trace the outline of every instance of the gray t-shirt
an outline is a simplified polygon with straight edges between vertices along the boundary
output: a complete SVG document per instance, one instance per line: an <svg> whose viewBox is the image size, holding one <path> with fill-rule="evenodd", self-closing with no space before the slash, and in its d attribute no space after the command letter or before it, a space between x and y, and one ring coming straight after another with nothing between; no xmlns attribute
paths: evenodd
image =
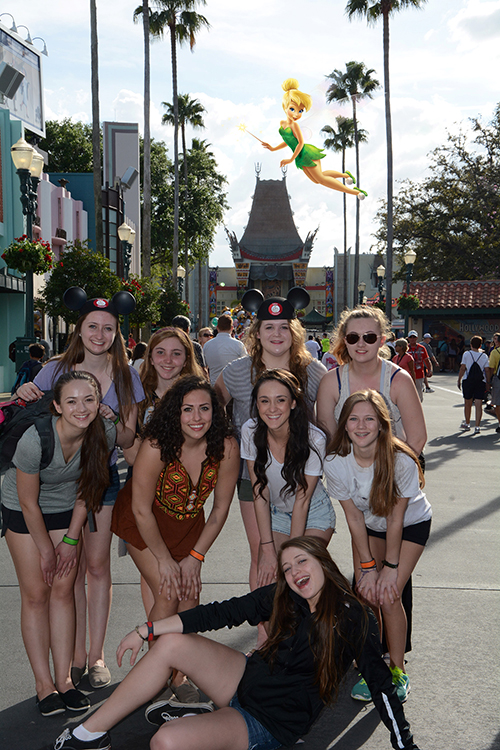
<svg viewBox="0 0 500 750"><path fill-rule="evenodd" d="M40 474L39 504L42 512L47 514L67 511L72 509L76 503L78 481L80 476L80 466L81 446L70 460L66 463L56 427L57 417L53 417L52 424L55 439L54 454L51 462L44 470L40 471L41 451L41 441L34 424L19 439L13 459L14 466L7 470L2 487L2 504L11 510L22 511L18 498L16 478L16 467L27 474ZM109 450L113 448L115 442L116 428L111 421L103 419Z"/></svg>

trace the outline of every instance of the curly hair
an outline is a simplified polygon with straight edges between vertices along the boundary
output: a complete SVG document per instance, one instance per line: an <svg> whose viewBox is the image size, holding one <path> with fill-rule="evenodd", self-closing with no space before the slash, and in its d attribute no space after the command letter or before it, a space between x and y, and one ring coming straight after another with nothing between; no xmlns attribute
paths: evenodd
<svg viewBox="0 0 500 750"><path fill-rule="evenodd" d="M351 361L345 342L345 338L348 324L353 320L368 319L372 319L379 328L381 336L387 336L390 332L390 325L388 320L384 313L378 308L374 307L358 306L357 308L344 310L340 317L339 321L332 338L333 344L330 351L333 353L340 365L345 364Z"/></svg>
<svg viewBox="0 0 500 750"><path fill-rule="evenodd" d="M204 436L207 444L206 455L214 461L220 462L224 456L224 440L233 434L224 409L218 398L215 390L205 378L194 375L188 375L179 378L165 394L155 409L149 422L143 429L141 437L150 440L152 444L160 449L162 460L169 464L179 458L184 440L180 422L181 410L184 399L191 391L204 390L209 394L212 406L212 420L210 428Z"/></svg>
<svg viewBox="0 0 500 750"><path fill-rule="evenodd" d="M290 539L283 543L278 554L277 579L272 613L269 623L269 637L260 651L264 659L272 664L280 643L295 633L298 626L296 607L282 567L282 555L285 550L292 547L300 549L315 558L321 565L325 580L314 614L310 642L316 666L316 681L318 685L321 699L326 703L336 700L343 673L344 652L348 646L357 650L362 644L354 643L352 629L348 620L349 607L361 608L363 612L363 642L366 637L368 626L368 615L354 594L347 580L342 574L321 540L311 536L303 536Z"/></svg>
<svg viewBox="0 0 500 750"><path fill-rule="evenodd" d="M119 327L119 321L113 314L105 310L114 319L116 326L116 334L113 342L106 355L111 359L112 379L116 392L121 423L125 424L133 405L132 399L133 389L132 379L124 340ZM83 363L85 356L85 348L80 334L82 326L87 317L94 313L92 311L78 318L67 349L62 355L52 358L59 363L55 371L55 377L71 370L78 364Z"/></svg>
<svg viewBox="0 0 500 750"><path fill-rule="evenodd" d="M266 370L260 377L252 390L251 403L251 416L257 420L257 426L253 438L257 453L254 465L256 480L254 486L260 496L264 498L263 492L268 484L266 469L269 463L268 428L260 416L258 408L258 398L260 389L265 383L274 382L282 384L288 391L292 401L296 402L295 407L291 410L289 420L289 434L285 452L285 456L281 474L285 482L282 490L283 494L294 494L298 489L307 490L307 481L305 475L305 466L309 458L312 447L309 440L309 430L308 407L303 392L297 379L293 374L286 370L280 369Z"/></svg>
<svg viewBox="0 0 500 750"><path fill-rule="evenodd" d="M95 513L101 508L103 494L110 483L108 462L110 451L108 447L105 429L102 417L98 412L96 417L89 425L84 433L80 456L80 474L78 484L78 493L85 501L87 511ZM69 384L76 381L86 381L94 391L97 403L101 401L102 396L99 382L95 376L89 372L72 370L60 376L53 388L53 394L55 403L60 406L64 388ZM56 416L61 416L52 404L51 411Z"/></svg>
<svg viewBox="0 0 500 750"><path fill-rule="evenodd" d="M289 369L299 381L304 392L307 387L307 367L313 359L311 355L306 348L304 343L305 339L304 330L297 319L287 320L290 330L292 341L289 358ZM266 369L266 367L262 359L263 351L261 340L257 337L262 324L268 322L254 318L244 337L244 343L252 360L251 375L252 384L254 384Z"/></svg>
<svg viewBox="0 0 500 750"><path fill-rule="evenodd" d="M396 456L398 452L404 453L412 458L418 466L420 488L424 486L425 482L418 458L408 445L399 439L393 434L390 414L384 398L375 390L368 389L353 393L346 400L341 411L336 432L327 449L327 455L331 454L345 457L350 453L352 448L351 441L346 429L346 423L355 405L359 403L369 403L372 407L380 427L375 455L373 479L370 495L370 508L376 516L387 517L392 511L400 496L395 477L395 468Z"/></svg>
<svg viewBox="0 0 500 750"><path fill-rule="evenodd" d="M151 359L153 350L165 340L172 338L176 338L184 349L186 356L185 362L179 377L186 375L195 375L202 378L203 373L196 359L193 346L190 338L182 329L175 327L165 327L155 332L149 340L144 356L144 361L141 365L140 370L140 375L145 394L145 398L139 406L139 410L138 414L139 424L142 425L145 413L148 408L154 405L155 401L154 394L158 384L158 375Z"/></svg>

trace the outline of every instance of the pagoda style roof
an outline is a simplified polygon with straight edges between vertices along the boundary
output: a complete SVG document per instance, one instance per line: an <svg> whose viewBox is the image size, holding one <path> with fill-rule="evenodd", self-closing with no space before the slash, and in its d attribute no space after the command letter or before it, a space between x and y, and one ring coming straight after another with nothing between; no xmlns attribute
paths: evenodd
<svg viewBox="0 0 500 750"><path fill-rule="evenodd" d="M294 222L285 180L262 180L258 178L256 184L249 220L243 235L238 244L242 258L259 261L277 261L294 260L301 257L304 247L304 243L300 237Z"/></svg>

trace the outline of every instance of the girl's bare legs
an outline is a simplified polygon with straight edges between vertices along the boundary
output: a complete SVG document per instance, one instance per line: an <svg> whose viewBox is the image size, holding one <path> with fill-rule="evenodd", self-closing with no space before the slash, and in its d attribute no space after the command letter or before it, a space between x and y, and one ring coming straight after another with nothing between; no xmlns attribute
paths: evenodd
<svg viewBox="0 0 500 750"><path fill-rule="evenodd" d="M240 501L240 508L245 530L249 544L251 560L250 564L249 581L251 592L257 588L257 572L259 551L260 539L260 535L257 523L254 506L253 502L244 501ZM267 633L263 623L259 623L256 649L258 649L264 644L267 639Z"/></svg>
<svg viewBox="0 0 500 750"><path fill-rule="evenodd" d="M19 582L21 597L21 631L26 650L35 678L37 696L41 700L57 690L64 692L73 687L70 676L71 661L73 650L75 623L73 588L76 572L76 568L66 577L54 579L52 587L46 586L41 573L39 552L30 534L20 534L7 530L6 539ZM49 532L55 547L60 542L65 530ZM55 681L51 676L49 660L49 648L52 652L55 672Z"/></svg>
<svg viewBox="0 0 500 750"><path fill-rule="evenodd" d="M226 708L235 693L245 669L246 660L243 654L216 642L195 634L170 634L161 636L150 651L138 662L105 703L83 725L89 732L105 732L140 706L155 696L164 685L173 669L190 674L196 683L221 708ZM241 721L234 720L232 727L235 734L232 745L218 745L224 747L244 750L249 746L245 723L240 714L233 709L227 709L224 715L230 712L236 714ZM217 716L220 712L215 712L212 716L214 720L214 732L217 732ZM207 747L202 737L198 737L198 747ZM188 717L179 722L187 729ZM200 721L201 731L207 731L205 723ZM225 724L221 724L222 730L225 734ZM166 733L162 731L162 741ZM160 744L151 747L164 747ZM198 722L203 717L197 716ZM184 745L178 744L178 749Z"/></svg>
<svg viewBox="0 0 500 750"><path fill-rule="evenodd" d="M85 590L85 578L83 574L78 576L75 588L75 597L79 622L77 628L78 641L75 646L74 666L82 666L81 657L85 650L85 628L82 623L85 601L88 614L89 646L88 661L89 668L93 666L104 666L104 655L103 648L111 606L112 592L110 565L110 550L112 534L110 529L112 506L104 506L96 516L97 531L91 533L87 523L83 533L86 563L87 591L87 598Z"/></svg>
<svg viewBox="0 0 500 750"><path fill-rule="evenodd" d="M193 608L199 604L199 598L182 601L177 600L175 592L171 594L171 599L167 600L166 589L159 595L159 578L157 561L151 551L147 548L141 551L129 544L127 546L129 553L141 574L141 578L145 583L153 598L153 605L147 618L152 621L156 621L165 618L182 611ZM177 672L172 681L172 686L177 687L181 685L185 679L185 675L181 672ZM161 687L165 687L165 682Z"/></svg>
<svg viewBox="0 0 500 750"><path fill-rule="evenodd" d="M200 750L246 750L248 746L248 733L245 722L241 714L233 708L221 708L215 712L194 717L186 717L179 721L170 721L163 725L153 737L150 743L151 750Z"/></svg>
<svg viewBox="0 0 500 750"><path fill-rule="evenodd" d="M322 171L321 164L318 160L315 167L302 167L303 171L310 180L316 183L332 189L354 195L356 196L360 194L360 191L343 184L335 177L342 177L347 178L348 174L339 173L332 170Z"/></svg>
<svg viewBox="0 0 500 750"><path fill-rule="evenodd" d="M386 596L384 603L380 608L382 615L391 662L391 666L399 667L404 673L404 656L406 643L407 625L406 615L402 605L401 598L395 600L392 605ZM407 581L415 567L424 549L422 545L402 540L399 562L397 582L398 589L401 594ZM382 561L385 557L385 540L370 536L370 548L377 562L378 569L382 569Z"/></svg>

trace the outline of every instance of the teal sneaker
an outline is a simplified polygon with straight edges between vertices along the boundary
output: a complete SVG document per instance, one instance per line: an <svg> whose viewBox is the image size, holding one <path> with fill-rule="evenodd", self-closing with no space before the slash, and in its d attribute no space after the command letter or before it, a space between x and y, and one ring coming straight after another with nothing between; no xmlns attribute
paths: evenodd
<svg viewBox="0 0 500 750"><path fill-rule="evenodd" d="M370 691L365 680L362 677L353 687L351 693L351 698L362 701L367 702L371 701L372 699Z"/></svg>
<svg viewBox="0 0 500 750"><path fill-rule="evenodd" d="M397 667L391 668L392 678L392 683L396 686L398 698L400 699L401 703L406 703L410 689L409 676Z"/></svg>

